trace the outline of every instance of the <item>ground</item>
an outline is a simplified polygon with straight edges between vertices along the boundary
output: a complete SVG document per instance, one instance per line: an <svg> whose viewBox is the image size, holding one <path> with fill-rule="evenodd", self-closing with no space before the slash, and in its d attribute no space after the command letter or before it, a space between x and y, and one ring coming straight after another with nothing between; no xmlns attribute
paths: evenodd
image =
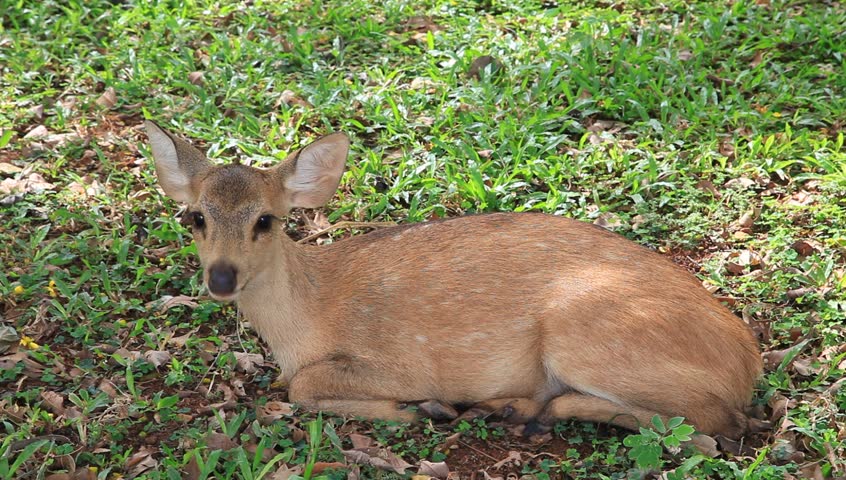
<svg viewBox="0 0 846 480"><path fill-rule="evenodd" d="M0 367L0 478L250 478L426 478L843 478L846 474L846 347L845 338L846 159L843 124L846 114L846 10L841 2L792 0L623 2L387 0L156 3L113 0L24 2L0 0ZM158 191L142 124L148 117L193 139L215 161L270 166L317 136L341 129L352 137L352 154L339 193L324 209L294 212L287 225L291 236L302 239L341 221L409 223L478 212L542 211L598 224L672 257L748 323L759 339L767 368L754 397L758 430L739 443L700 437L699 448L675 447L689 429L677 421L631 433L604 425L563 422L546 434L528 436L491 418L453 423L391 424L308 414L289 404L267 349L231 306L213 302L201 287L195 250L175 204ZM370 230L363 226L333 230L308 240L322 245Z"/></svg>

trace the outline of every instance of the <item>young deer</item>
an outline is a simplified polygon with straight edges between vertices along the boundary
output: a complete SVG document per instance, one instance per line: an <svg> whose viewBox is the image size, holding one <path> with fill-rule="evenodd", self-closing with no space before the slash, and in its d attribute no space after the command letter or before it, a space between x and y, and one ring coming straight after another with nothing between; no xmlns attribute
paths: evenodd
<svg viewBox="0 0 846 480"><path fill-rule="evenodd" d="M413 420L417 414L401 407L406 402L431 399L452 404L477 404L488 409L505 409L515 421L537 420L544 423L572 417L635 429L655 416L684 416L702 432L737 437L747 428L744 412L762 366L756 342L746 325L707 293L694 277L663 257L600 227L552 215L504 213L472 216L386 229L319 247L296 244L286 234L281 220L293 207L320 207L333 196L345 167L350 141L338 132L311 143L274 168L262 170L238 164L215 166L198 150L149 121L146 125L161 188L173 199L186 204L209 292L218 300L233 301L272 350L288 385L290 400L310 409L371 418Z"/></svg>

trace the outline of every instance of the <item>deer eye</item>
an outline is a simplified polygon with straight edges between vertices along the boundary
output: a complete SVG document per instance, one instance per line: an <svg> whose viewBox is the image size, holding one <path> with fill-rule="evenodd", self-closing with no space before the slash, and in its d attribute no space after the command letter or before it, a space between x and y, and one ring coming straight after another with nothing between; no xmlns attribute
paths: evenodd
<svg viewBox="0 0 846 480"><path fill-rule="evenodd" d="M200 229L205 226L205 220L203 214L198 212L191 212L190 216L190 220L193 227Z"/></svg>
<svg viewBox="0 0 846 480"><path fill-rule="evenodd" d="M270 215L261 215L257 221L255 227L258 232L265 232L269 231L272 224L273 217Z"/></svg>

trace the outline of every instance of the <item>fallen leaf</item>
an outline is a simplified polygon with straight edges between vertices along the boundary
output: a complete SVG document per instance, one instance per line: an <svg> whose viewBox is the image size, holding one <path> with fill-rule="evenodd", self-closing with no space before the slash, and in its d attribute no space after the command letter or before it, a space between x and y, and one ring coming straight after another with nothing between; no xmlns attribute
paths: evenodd
<svg viewBox="0 0 846 480"><path fill-rule="evenodd" d="M23 138L29 140L39 139L44 137L49 134L49 130L43 125L38 125L29 131Z"/></svg>
<svg viewBox="0 0 846 480"><path fill-rule="evenodd" d="M17 346L20 341L20 337L16 329L10 326L6 325L2 325L0 328L0 353L4 353L12 348Z"/></svg>
<svg viewBox="0 0 846 480"><path fill-rule="evenodd" d="M815 293L818 289L811 287L802 287L794 289L788 290L785 294L787 298L791 300L795 300L809 294Z"/></svg>
<svg viewBox="0 0 846 480"><path fill-rule="evenodd" d="M112 87L108 87L104 92L95 102L99 106L108 109L115 107L117 103L117 95L115 89Z"/></svg>
<svg viewBox="0 0 846 480"><path fill-rule="evenodd" d="M801 356L794 359L792 366L795 372L800 375L805 377L814 376L820 373L822 369L819 365L813 367L814 359L809 357Z"/></svg>
<svg viewBox="0 0 846 480"><path fill-rule="evenodd" d="M761 211L761 207L756 207L746 212L741 216L737 223L739 227L744 228L751 228L756 220L759 218Z"/></svg>
<svg viewBox="0 0 846 480"><path fill-rule="evenodd" d="M165 364L170 362L171 358L171 354L166 351L150 350L143 353L145 360L157 368Z"/></svg>
<svg viewBox="0 0 846 480"><path fill-rule="evenodd" d="M680 50L677 55L677 58L681 61L688 61L694 57L693 53L689 50L684 49L686 50Z"/></svg>
<svg viewBox="0 0 846 480"><path fill-rule="evenodd" d="M399 474L404 474L407 469L413 466L385 448L371 447L367 449L342 450L342 453L347 460L360 465L370 465L378 469L388 471L393 471Z"/></svg>
<svg viewBox="0 0 846 480"><path fill-rule="evenodd" d="M184 472L181 480L200 480L202 472L198 464L197 457L199 454L199 452L194 452L186 466L184 468Z"/></svg>
<svg viewBox="0 0 846 480"><path fill-rule="evenodd" d="M0 163L0 174L11 175L21 172L24 169L10 163Z"/></svg>
<svg viewBox="0 0 846 480"><path fill-rule="evenodd" d="M254 373L258 371L258 366L264 365L264 359L263 355L259 354L243 352L233 352L236 359L236 367L245 373L250 374Z"/></svg>
<svg viewBox="0 0 846 480"><path fill-rule="evenodd" d="M152 456L153 452L146 447L141 447L141 449L129 457L126 461L124 468L127 472L130 478L134 478L139 476L158 467L158 463Z"/></svg>
<svg viewBox="0 0 846 480"><path fill-rule="evenodd" d="M444 480L448 477L450 472L446 462L431 462L424 460L419 463L418 475L425 475L443 480Z"/></svg>
<svg viewBox="0 0 846 480"><path fill-rule="evenodd" d="M804 257L810 256L819 251L819 247L817 242L810 240L801 240L794 242L790 247L800 255Z"/></svg>
<svg viewBox="0 0 846 480"><path fill-rule="evenodd" d="M799 474L801 478L811 480L824 480L825 478L820 465L818 461L804 465L800 465Z"/></svg>
<svg viewBox="0 0 846 480"><path fill-rule="evenodd" d="M198 85L204 85L204 73L200 71L195 71L188 74L188 80L191 84Z"/></svg>
<svg viewBox="0 0 846 480"><path fill-rule="evenodd" d="M715 458L721 454L720 450L717 447L717 440L710 436L702 434L694 434L686 444L694 447L698 451L704 455Z"/></svg>
<svg viewBox="0 0 846 480"><path fill-rule="evenodd" d="M758 50L753 57L753 59L749 62L750 67L754 68L758 66L763 62L764 58L765 51L763 50Z"/></svg>
<svg viewBox="0 0 846 480"><path fill-rule="evenodd" d="M480 79L488 73L492 78L500 74L504 71L504 65L498 60L492 56L488 55L484 55L473 60L467 72L468 77L478 79Z"/></svg>
<svg viewBox="0 0 846 480"><path fill-rule="evenodd" d="M204 442L209 450L222 450L227 451L238 447L239 446L226 435L221 433L211 433L205 436Z"/></svg>
<svg viewBox="0 0 846 480"><path fill-rule="evenodd" d="M348 436L353 446L353 449L360 449L367 448L371 446L375 443L370 437L363 435L353 433Z"/></svg>
<svg viewBox="0 0 846 480"><path fill-rule="evenodd" d="M0 182L0 196L19 194L24 194L32 192L37 194L47 190L51 190L56 189L54 185L48 182L38 173L30 173L27 177L18 179L12 178L7 178Z"/></svg>
<svg viewBox="0 0 846 480"><path fill-rule="evenodd" d="M306 215L303 216L308 233L311 234L319 232L327 229L331 227L331 223L328 221L328 217L321 210L316 211L313 219Z"/></svg>
<svg viewBox="0 0 846 480"><path fill-rule="evenodd" d="M181 348L185 346L188 340L190 340L194 335L197 332L198 328L196 328L183 335L179 336L175 336L168 338L167 343L175 346Z"/></svg>
<svg viewBox="0 0 846 480"><path fill-rule="evenodd" d="M613 230L622 227L623 223L619 216L612 212L604 212L597 217L594 221L593 224L604 228L609 230Z"/></svg>
<svg viewBox="0 0 846 480"><path fill-rule="evenodd" d="M696 188L711 193L714 197L720 199L722 195L711 181L706 180L702 180L696 184Z"/></svg>
<svg viewBox="0 0 846 480"><path fill-rule="evenodd" d="M492 468L496 469L500 469L504 466L509 465L516 467L520 467L523 463L522 454L518 451L508 451L507 457L495 463Z"/></svg>
<svg viewBox="0 0 846 480"><path fill-rule="evenodd" d="M342 469L346 468L346 464L339 462L317 462L313 465L312 474L316 475L321 473L326 470L331 469Z"/></svg>
<svg viewBox="0 0 846 480"><path fill-rule="evenodd" d="M256 407L256 418L260 424L266 426L278 421L284 417L288 417L294 414L292 404L278 401L269 401L265 405Z"/></svg>
<svg viewBox="0 0 846 480"><path fill-rule="evenodd" d="M360 480L360 467L356 465L354 465L350 467L347 475L346 480Z"/></svg>
<svg viewBox="0 0 846 480"><path fill-rule="evenodd" d="M300 97L294 92L290 90L284 90L281 95L279 100L276 104L284 103L289 106L299 106L308 109L312 109L313 105L309 102L305 100Z"/></svg>
<svg viewBox="0 0 846 480"><path fill-rule="evenodd" d="M44 390L40 395L47 409L56 415L63 415L65 412L64 401L64 397L56 392Z"/></svg>
<svg viewBox="0 0 846 480"><path fill-rule="evenodd" d="M179 306L186 306L191 309L195 309L198 305L196 301L196 297L181 295L174 296L168 295L164 295L160 298L152 301L145 304L149 308L153 308L157 307L159 312L162 313L172 308Z"/></svg>
<svg viewBox="0 0 846 480"><path fill-rule="evenodd" d="M303 465L296 465L292 467L282 464L279 469L270 476L270 480L287 480L294 476L300 476L303 472Z"/></svg>

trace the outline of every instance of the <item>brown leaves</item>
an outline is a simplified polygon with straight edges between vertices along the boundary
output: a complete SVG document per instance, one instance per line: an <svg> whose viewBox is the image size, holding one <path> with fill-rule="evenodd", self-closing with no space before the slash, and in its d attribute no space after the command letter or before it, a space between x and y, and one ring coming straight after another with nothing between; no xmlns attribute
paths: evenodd
<svg viewBox="0 0 846 480"><path fill-rule="evenodd" d="M256 417L259 423L266 426L280 420L284 417L290 417L294 412L292 404L279 401L269 401L263 406L256 407Z"/></svg>
<svg viewBox="0 0 846 480"><path fill-rule="evenodd" d="M201 71L195 71L190 73L189 73L187 78L189 82L194 85L200 86L204 84L204 73Z"/></svg>
<svg viewBox="0 0 846 480"><path fill-rule="evenodd" d="M182 295L170 296L172 295L164 295L159 299L147 303L147 308L158 308L159 313L163 313L172 308L179 306L185 306L191 309L198 307L197 297Z"/></svg>
<svg viewBox="0 0 846 480"><path fill-rule="evenodd" d="M256 373L258 371L258 367L264 366L265 363L263 355L259 354L243 352L233 352L236 359L236 368L248 374Z"/></svg>
<svg viewBox="0 0 846 480"><path fill-rule="evenodd" d="M9 204L14 203L22 199L26 194L31 193L37 194L49 190L54 190L55 186L44 179L43 176L37 173L27 173L24 171L16 178L7 178L0 182L0 203L5 204Z"/></svg>
<svg viewBox="0 0 846 480"><path fill-rule="evenodd" d="M204 438L204 442L210 450L229 450L239 447L236 443L226 435L221 433L210 433Z"/></svg>
<svg viewBox="0 0 846 480"><path fill-rule="evenodd" d="M350 435L353 445L353 449L347 450L342 450L342 453L347 460L358 465L370 465L381 470L392 471L400 474L404 474L406 470L413 466L391 452L386 448L375 446L373 440L368 437L361 435Z"/></svg>
<svg viewBox="0 0 846 480"><path fill-rule="evenodd" d="M112 87L108 87L95 102L99 106L106 109L110 109L114 108L117 104L118 100L116 90Z"/></svg>

